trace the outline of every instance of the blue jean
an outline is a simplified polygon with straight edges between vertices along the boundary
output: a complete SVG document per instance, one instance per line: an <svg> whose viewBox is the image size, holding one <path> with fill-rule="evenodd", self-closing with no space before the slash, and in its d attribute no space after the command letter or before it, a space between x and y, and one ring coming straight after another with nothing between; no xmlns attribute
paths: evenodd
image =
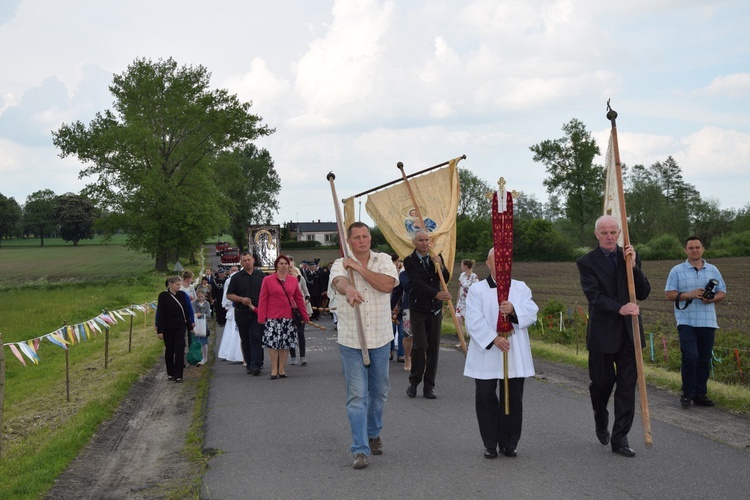
<svg viewBox="0 0 750 500"><path fill-rule="evenodd" d="M394 340L390 342L391 350L397 350L397 356L402 359L404 356L403 339L404 335L403 326L403 321L400 317L398 324L394 323L393 326L394 336L397 341L397 347Z"/></svg>
<svg viewBox="0 0 750 500"><path fill-rule="evenodd" d="M352 437L351 454L363 453L370 457L369 438L379 437L382 426L382 417L386 402L389 389L389 365L390 343L379 348L369 349L370 365L366 367L363 362L361 350L339 345L347 392L347 401L346 406Z"/></svg>
<svg viewBox="0 0 750 500"><path fill-rule="evenodd" d="M716 329L708 327L694 327L687 325L677 325L682 357L681 371L682 379L682 393L691 396L707 394L707 382L710 372L710 364Z"/></svg>

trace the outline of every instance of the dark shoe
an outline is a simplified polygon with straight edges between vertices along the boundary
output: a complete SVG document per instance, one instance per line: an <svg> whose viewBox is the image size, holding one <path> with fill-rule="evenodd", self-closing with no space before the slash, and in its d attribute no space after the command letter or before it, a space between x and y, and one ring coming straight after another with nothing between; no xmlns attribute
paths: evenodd
<svg viewBox="0 0 750 500"><path fill-rule="evenodd" d="M389 361L392 361L394 356L393 357L393 352L391 352L389 357Z"/></svg>
<svg viewBox="0 0 750 500"><path fill-rule="evenodd" d="M375 438L369 438L369 444L371 451L372 455L381 455L383 452L383 447L382 442L380 436Z"/></svg>
<svg viewBox="0 0 750 500"><path fill-rule="evenodd" d="M484 456L485 458L489 459L493 459L498 457L498 452L495 450L489 449L485 449Z"/></svg>
<svg viewBox="0 0 750 500"><path fill-rule="evenodd" d="M357 453L354 457L353 466L354 469L362 469L366 467L367 467L368 463L367 462L367 457L365 454L361 453Z"/></svg>
<svg viewBox="0 0 750 500"><path fill-rule="evenodd" d="M416 396L417 390L416 386L411 385L407 388L406 392L407 396L411 398L417 397Z"/></svg>
<svg viewBox="0 0 750 500"><path fill-rule="evenodd" d="M287 378L287 374L279 374L279 378Z"/></svg>
<svg viewBox="0 0 750 500"><path fill-rule="evenodd" d="M610 440L610 434L608 430L606 429L601 430L597 429L596 432L597 437L602 445L606 445L609 444Z"/></svg>
<svg viewBox="0 0 750 500"><path fill-rule="evenodd" d="M273 375L270 375L270 379L273 380L277 379L278 377L279 376L275 374L271 374Z"/></svg>
<svg viewBox="0 0 750 500"><path fill-rule="evenodd" d="M710 399L705 395L697 395L693 398L693 402L698 406L713 407L716 403Z"/></svg>
<svg viewBox="0 0 750 500"><path fill-rule="evenodd" d="M687 408L691 406L691 400L692 400L691 396L687 394L683 394L680 399L680 404L683 408Z"/></svg>
<svg viewBox="0 0 750 500"><path fill-rule="evenodd" d="M618 448L614 448L611 450L615 453L625 457L633 457L635 456L635 452L627 445Z"/></svg>
<svg viewBox="0 0 750 500"><path fill-rule="evenodd" d="M424 398L429 399L436 399L436 396L433 390L431 389L425 389L423 392L423 394Z"/></svg>
<svg viewBox="0 0 750 500"><path fill-rule="evenodd" d="M182 383L183 381L183 379L181 378L176 378L175 381L177 383Z"/></svg>
<svg viewBox="0 0 750 500"><path fill-rule="evenodd" d="M254 376L259 376L261 372L260 368L256 368L258 367L254 368L253 367L252 374Z"/></svg>
<svg viewBox="0 0 750 500"><path fill-rule="evenodd" d="M397 360L398 363L405 363L405 359L403 357L399 357Z"/></svg>
<svg viewBox="0 0 750 500"><path fill-rule="evenodd" d="M515 450L503 449L502 451L504 456L512 458L517 457L517 451Z"/></svg>
<svg viewBox="0 0 750 500"><path fill-rule="evenodd" d="M174 377L172 376L168 376L168 381L173 381L174 379Z"/></svg>

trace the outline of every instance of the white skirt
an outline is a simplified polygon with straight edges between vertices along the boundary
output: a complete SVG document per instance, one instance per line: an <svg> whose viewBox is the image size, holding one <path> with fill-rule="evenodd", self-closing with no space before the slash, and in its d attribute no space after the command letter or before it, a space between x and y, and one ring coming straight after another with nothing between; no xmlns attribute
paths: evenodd
<svg viewBox="0 0 750 500"><path fill-rule="evenodd" d="M244 361L242 353L240 336L236 323L233 318L227 320L223 329L220 347L217 356L219 358L231 362L242 362Z"/></svg>

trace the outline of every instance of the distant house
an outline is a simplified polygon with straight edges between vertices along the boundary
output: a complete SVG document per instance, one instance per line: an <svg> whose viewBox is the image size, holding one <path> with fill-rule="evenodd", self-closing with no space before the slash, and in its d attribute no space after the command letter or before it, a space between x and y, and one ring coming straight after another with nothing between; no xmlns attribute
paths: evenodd
<svg viewBox="0 0 750 500"><path fill-rule="evenodd" d="M310 222L287 222L285 226L291 239L299 241L318 241L322 245L329 245L334 244L335 238L338 231L337 222L322 222L319 220Z"/></svg>

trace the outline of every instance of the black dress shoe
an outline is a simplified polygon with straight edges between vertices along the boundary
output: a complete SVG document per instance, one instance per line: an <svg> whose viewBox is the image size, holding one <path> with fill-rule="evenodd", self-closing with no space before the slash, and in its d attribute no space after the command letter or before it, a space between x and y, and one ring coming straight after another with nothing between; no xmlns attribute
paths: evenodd
<svg viewBox="0 0 750 500"><path fill-rule="evenodd" d="M504 449L502 451L504 456L513 458L517 456L517 452L516 450Z"/></svg>
<svg viewBox="0 0 750 500"><path fill-rule="evenodd" d="M253 376L257 376L260 375L261 371L261 369L257 367L255 367L254 369L253 367L252 374Z"/></svg>
<svg viewBox="0 0 750 500"><path fill-rule="evenodd" d="M698 406L702 406L711 407L715 406L715 402L710 399L705 395L697 395L693 398L693 402Z"/></svg>
<svg viewBox="0 0 750 500"><path fill-rule="evenodd" d="M484 453L484 457L488 459L498 458L498 452L495 450L490 449L486 449Z"/></svg>
<svg viewBox="0 0 750 500"><path fill-rule="evenodd" d="M616 448L611 449L615 453L625 457L633 457L635 456L635 452L627 445Z"/></svg>
<svg viewBox="0 0 750 500"><path fill-rule="evenodd" d="M416 396L417 390L416 386L411 385L407 388L406 392L407 396L411 398L417 397Z"/></svg>
<svg viewBox="0 0 750 500"><path fill-rule="evenodd" d="M610 440L610 434L608 430L607 429L601 430L596 429L596 433L597 437L602 445L606 445L609 444Z"/></svg>
<svg viewBox="0 0 750 500"><path fill-rule="evenodd" d="M431 389L425 389L423 393L423 396L427 399L436 399L436 395L435 395L433 390Z"/></svg>

